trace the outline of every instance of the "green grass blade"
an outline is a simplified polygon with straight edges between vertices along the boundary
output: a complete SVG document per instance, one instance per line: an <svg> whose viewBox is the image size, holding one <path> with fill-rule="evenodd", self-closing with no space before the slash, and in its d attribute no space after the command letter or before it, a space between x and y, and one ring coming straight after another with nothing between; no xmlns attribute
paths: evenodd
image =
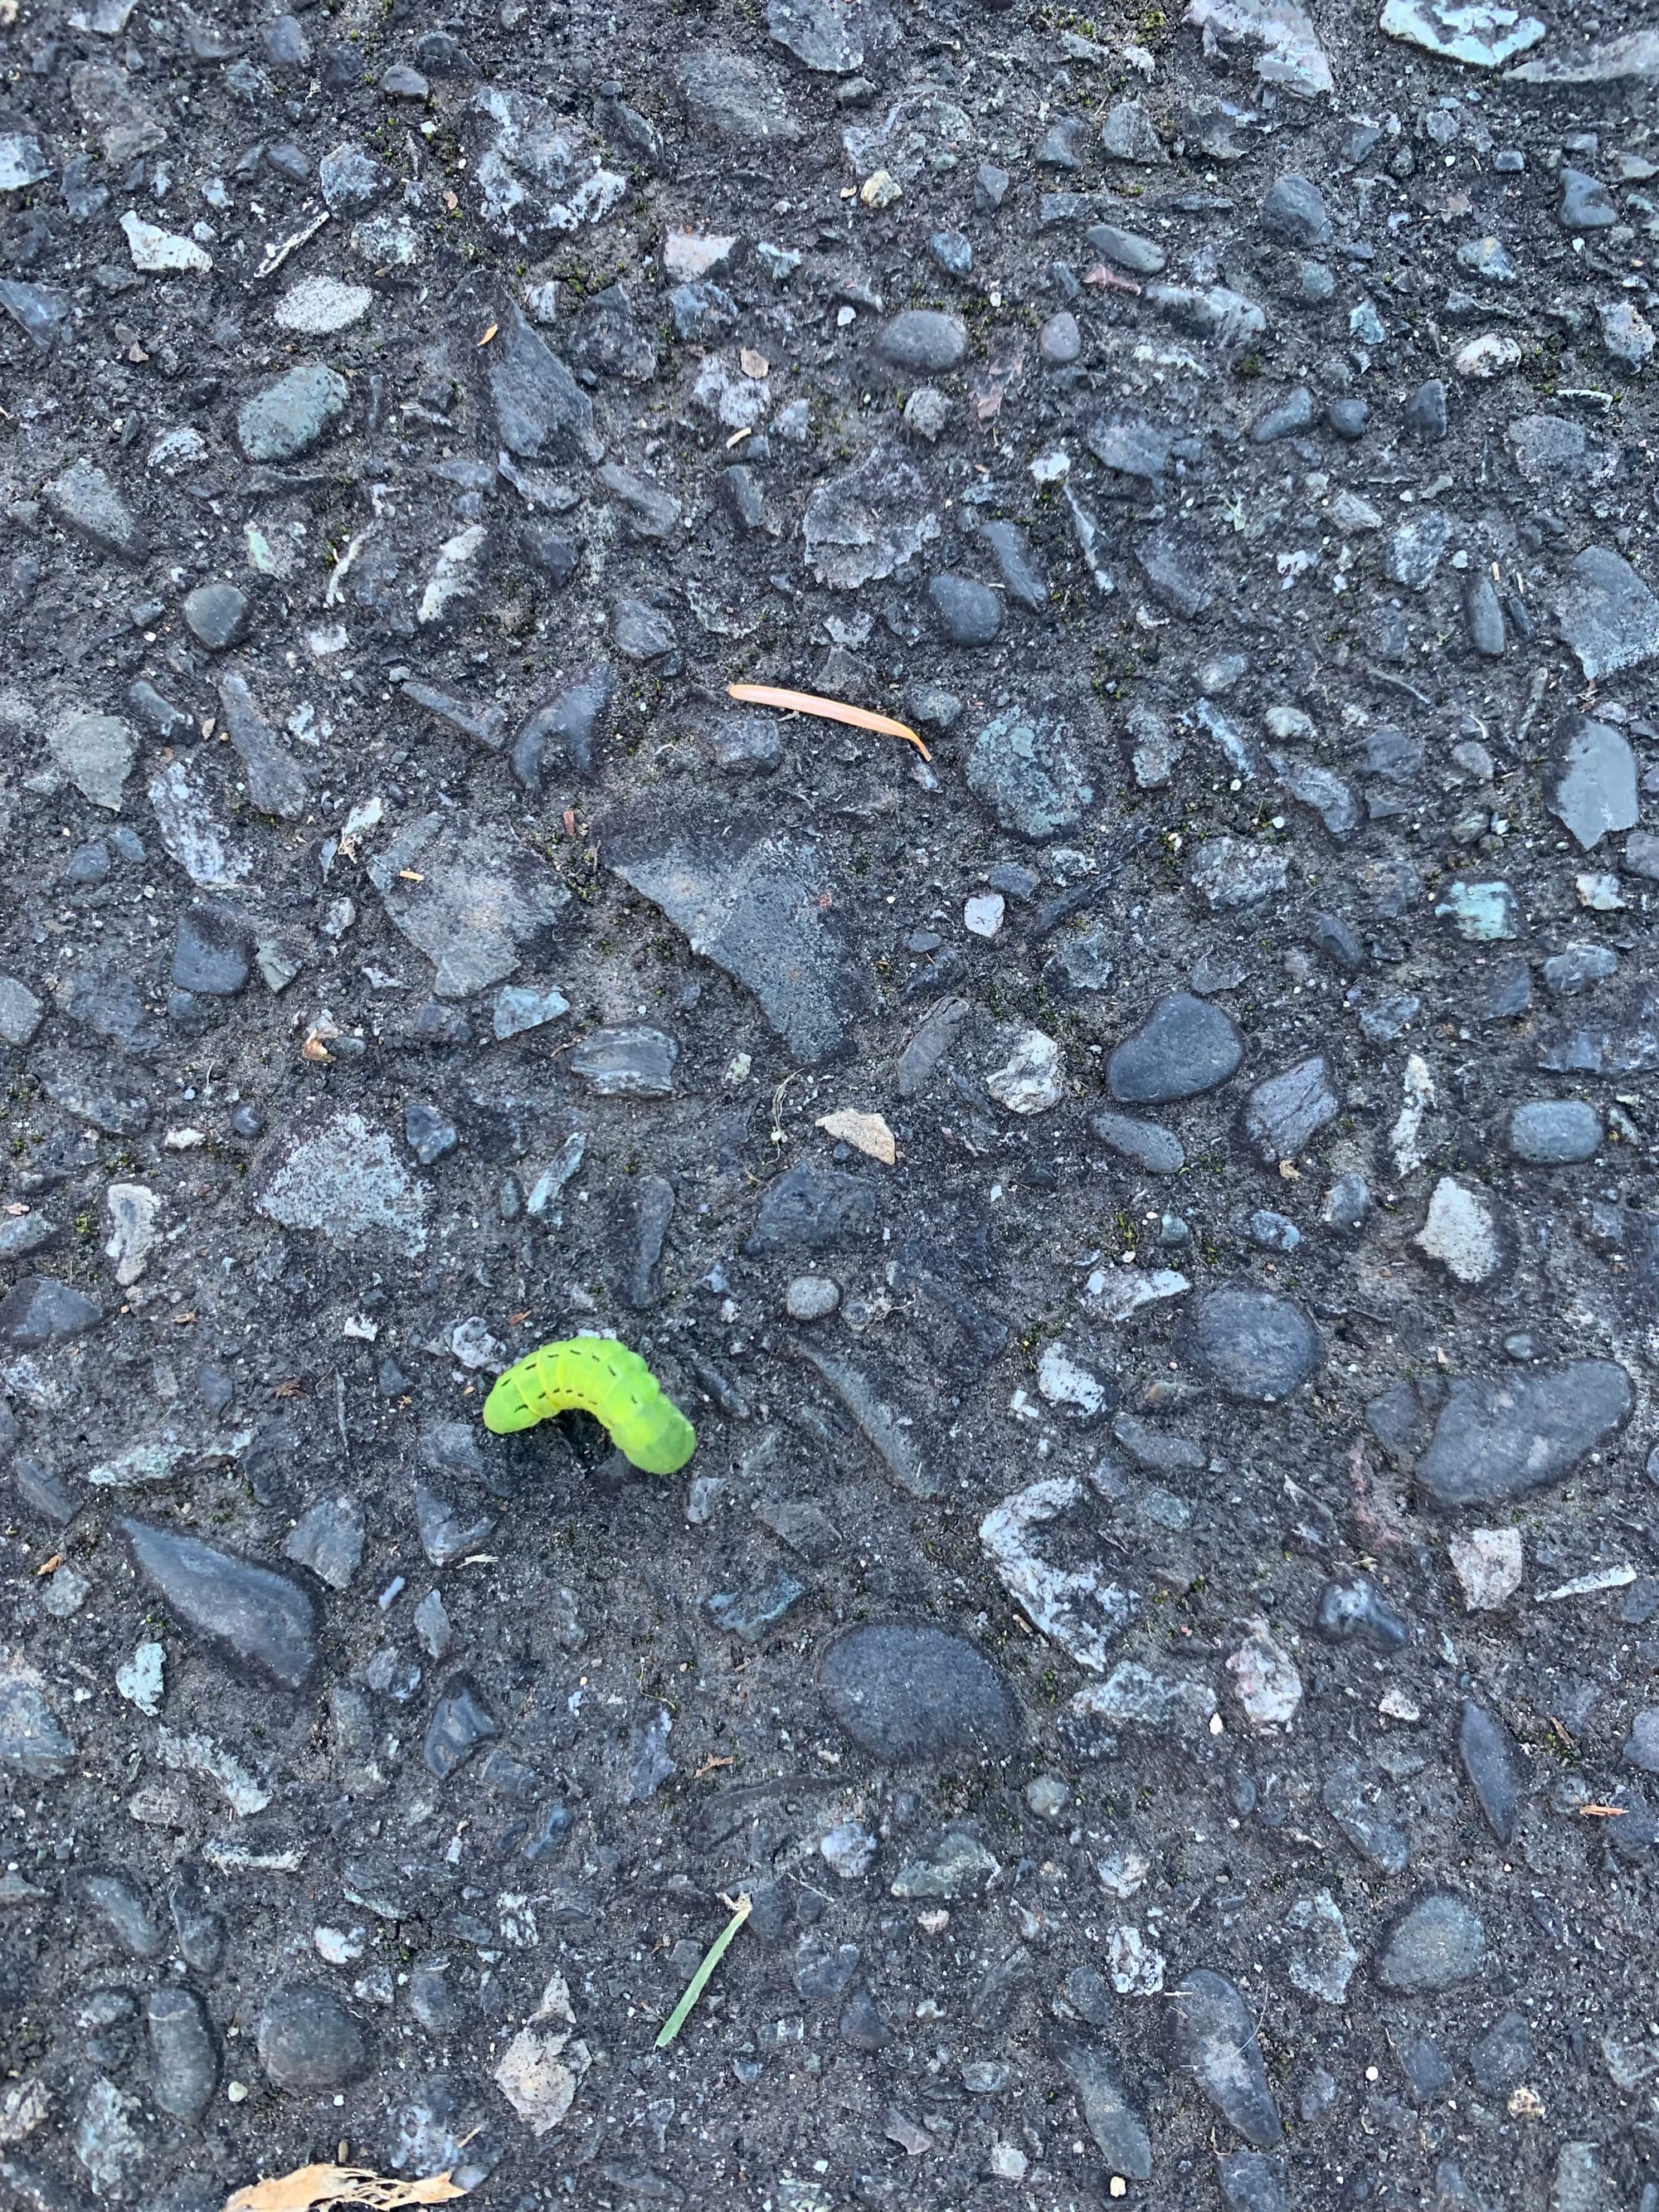
<svg viewBox="0 0 1659 2212"><path fill-rule="evenodd" d="M746 1893L738 1898L732 1917L705 1954L685 1990L656 2039L654 2047L659 2051L670 2045L679 2033L739 1928L750 1916L752 1900Z"/></svg>

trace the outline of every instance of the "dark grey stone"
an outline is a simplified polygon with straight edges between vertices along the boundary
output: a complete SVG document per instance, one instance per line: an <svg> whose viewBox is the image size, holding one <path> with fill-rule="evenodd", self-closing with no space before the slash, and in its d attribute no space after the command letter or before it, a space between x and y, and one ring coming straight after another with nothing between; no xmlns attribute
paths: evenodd
<svg viewBox="0 0 1659 2212"><path fill-rule="evenodd" d="M1603 1133L1601 1115L1587 1102L1573 1100L1531 1101L1511 1110L1507 1127L1508 1148L1516 1158L1537 1165L1575 1164L1591 1158L1601 1146Z"/></svg>
<svg viewBox="0 0 1659 2212"><path fill-rule="evenodd" d="M842 1045L849 1020L868 996L863 975L832 918L834 882L819 846L766 833L755 820L739 821L723 811L702 836L688 806L646 831L613 830L606 853L610 865L623 880L658 905L697 951L749 988L794 1058L811 1066L820 1063Z"/></svg>
<svg viewBox="0 0 1659 2212"><path fill-rule="evenodd" d="M1429 1449L1417 1462L1416 1481L1436 1504L1449 1507L1489 1504L1519 1496L1566 1473L1621 1428L1634 1403L1632 1383L1623 1367L1610 1361L1586 1358L1555 1370L1534 1370L1495 1381L1454 1380Z"/></svg>
<svg viewBox="0 0 1659 2212"><path fill-rule="evenodd" d="M250 799L257 811L289 821L301 820L309 805L310 790L308 776L261 714L244 678L234 673L221 679L218 696L229 744L243 763Z"/></svg>
<svg viewBox="0 0 1659 2212"><path fill-rule="evenodd" d="M1193 1332L1194 1357L1200 1369L1230 1396L1261 1404L1274 1404L1291 1394L1318 1365L1321 1354L1319 1335L1300 1307L1290 1300L1264 1291L1237 1285L1210 1291L1199 1301Z"/></svg>
<svg viewBox="0 0 1659 2212"><path fill-rule="evenodd" d="M1126 1103L1158 1104L1199 1095L1226 1081L1236 1071L1243 1057L1243 1042L1232 1021L1220 1007L1186 993L1176 993L1158 1002L1139 1029L1116 1048L1107 1062L1107 1083L1113 1097Z"/></svg>
<svg viewBox="0 0 1659 2212"><path fill-rule="evenodd" d="M533 712L520 726L513 746L512 764L518 779L532 793L540 793L552 775L567 767L586 779L594 774L596 738L614 694L614 677L609 665L599 664L580 680Z"/></svg>
<svg viewBox="0 0 1659 2212"><path fill-rule="evenodd" d="M1302 435L1312 428L1316 412L1312 393L1302 386L1262 410L1252 421L1250 436L1257 445L1275 442L1285 437Z"/></svg>
<svg viewBox="0 0 1659 2212"><path fill-rule="evenodd" d="M1443 441L1448 433L1447 388L1443 380L1436 378L1425 380L1417 389L1405 408L1404 419L1407 431L1422 443Z"/></svg>
<svg viewBox="0 0 1659 2212"><path fill-rule="evenodd" d="M596 1096L647 1098L672 1096L679 1046L666 1032L641 1025L620 1025L596 1030L580 1042L568 1059L571 1071L583 1080Z"/></svg>
<svg viewBox="0 0 1659 2212"><path fill-rule="evenodd" d="M1583 850L1593 850L1608 832L1633 829L1640 821L1636 758L1627 738L1616 728L1576 713L1562 717L1555 727L1544 786L1548 810L1562 822Z"/></svg>
<svg viewBox="0 0 1659 2212"><path fill-rule="evenodd" d="M28 1669L0 1668L0 1770L36 1784L52 1782L69 1773L75 1765L76 1747Z"/></svg>
<svg viewBox="0 0 1659 2212"><path fill-rule="evenodd" d="M885 1764L1000 1759L1012 1753L1022 1734L1018 1709L1000 1675L964 1640L932 1626L890 1624L854 1626L844 1632L827 1649L821 1665L821 1683L830 1716L860 1747Z"/></svg>
<svg viewBox="0 0 1659 2212"><path fill-rule="evenodd" d="M1523 2014L1512 2010L1503 2014L1496 2024L1469 2047L1470 2067L1477 2088L1487 2096L1504 2097L1524 2081L1534 2060L1534 2047L1528 2023Z"/></svg>
<svg viewBox="0 0 1659 2212"><path fill-rule="evenodd" d="M354 1494L344 1492L319 1500L304 1513L283 1545L285 1557L307 1568L331 1589L347 1589L361 1562L366 1540L366 1523L362 1504Z"/></svg>
<svg viewBox="0 0 1659 2212"><path fill-rule="evenodd" d="M779 724L774 715L757 710L741 709L721 714L702 731L715 766L729 776L746 777L770 775L781 764L783 755Z"/></svg>
<svg viewBox="0 0 1659 2212"><path fill-rule="evenodd" d="M952 644L970 647L986 645L994 641L1002 625L1002 605L995 592L978 580L945 573L930 580L927 594L947 637Z"/></svg>
<svg viewBox="0 0 1659 2212"><path fill-rule="evenodd" d="M1562 228L1571 233L1584 233L1610 228L1619 222L1619 210L1604 184L1593 174L1568 166L1560 171L1562 197L1558 214Z"/></svg>
<svg viewBox="0 0 1659 2212"><path fill-rule="evenodd" d="M405 1139L422 1166L429 1166L457 1147L459 1135L453 1123L435 1106L425 1101L411 1100L405 1105L404 1118Z"/></svg>
<svg viewBox="0 0 1659 2212"><path fill-rule="evenodd" d="M285 1690L296 1692L306 1686L316 1662L317 1607L306 1590L290 1578L193 1537L126 1518L116 1524L131 1545L136 1563L186 1628L236 1662Z"/></svg>
<svg viewBox="0 0 1659 2212"><path fill-rule="evenodd" d="M1186 1975L1173 1990L1176 2064L1191 2075L1200 2093L1235 2131L1257 2149L1270 2150L1280 2144L1284 2132L1269 2086L1251 2009L1231 1982L1212 1971L1200 1969Z"/></svg>
<svg viewBox="0 0 1659 2212"><path fill-rule="evenodd" d="M1116 2064L1102 2047L1067 2039L1057 2044L1054 2055L1075 2089L1084 2121L1112 2172L1130 2179L1148 2180L1152 2172L1152 2147L1146 2124L1129 2103Z"/></svg>
<svg viewBox="0 0 1659 2212"><path fill-rule="evenodd" d="M1196 545L1171 530L1161 528L1146 533L1134 541L1132 553L1153 599L1184 621L1194 621L1211 608L1214 600L1214 586L1208 563Z"/></svg>
<svg viewBox="0 0 1659 2212"><path fill-rule="evenodd" d="M251 969L252 937L243 918L223 906L204 903L187 908L179 917L171 969L172 981L177 988L210 996L233 996L244 987Z"/></svg>
<svg viewBox="0 0 1659 2212"><path fill-rule="evenodd" d="M73 1884L75 1896L102 1922L110 1936L133 1958L152 1958L162 1948L162 1936L142 1893L132 1881L118 1872L94 1869L79 1869Z"/></svg>
<svg viewBox="0 0 1659 2212"><path fill-rule="evenodd" d="M1323 198L1317 186L1306 177L1293 172L1280 176L1269 188L1261 203L1260 222L1262 230L1277 242L1297 249L1313 249L1325 246L1332 238L1332 224Z"/></svg>
<svg viewBox="0 0 1659 2212"><path fill-rule="evenodd" d="M1152 239L1110 223L1091 227L1086 233L1086 243L1103 260L1137 275L1157 275L1166 266L1166 254Z"/></svg>
<svg viewBox="0 0 1659 2212"><path fill-rule="evenodd" d="M1187 1161L1184 1148L1175 1133L1131 1116L1103 1109L1091 1119L1090 1128L1110 1152L1133 1161L1151 1174L1169 1175L1178 1173Z"/></svg>
<svg viewBox="0 0 1659 2212"><path fill-rule="evenodd" d="M150 2094L164 2112L189 2123L199 2120L210 2103L219 2081L220 2051L218 2039L203 2000L189 1988L165 1987L151 1990L146 2002L146 2017L150 2053Z"/></svg>
<svg viewBox="0 0 1659 2212"><path fill-rule="evenodd" d="M1217 2179L1223 2202L1230 2212L1287 2212L1285 2160L1261 2152L1244 2151L1218 2156L1217 2162Z"/></svg>
<svg viewBox="0 0 1659 2212"><path fill-rule="evenodd" d="M236 418L237 438L245 459L254 463L279 464L296 459L315 448L343 416L350 392L344 378L325 366L313 363L297 366L242 404Z"/></svg>
<svg viewBox="0 0 1659 2212"><path fill-rule="evenodd" d="M675 1188L665 1178L655 1175L630 1176L617 1205L619 1255L611 1279L617 1294L632 1310L642 1313L659 1302L661 1294L656 1273L675 1207Z"/></svg>
<svg viewBox="0 0 1659 2212"><path fill-rule="evenodd" d="M1371 1782L1357 1759L1341 1761L1327 1778L1322 1789L1320 1803L1354 1849L1365 1860L1388 1875L1404 1873L1410 1858L1409 1834L1378 1786Z"/></svg>
<svg viewBox="0 0 1659 2212"><path fill-rule="evenodd" d="M909 373L929 374L947 372L959 366L968 349L968 332L965 324L956 315L935 310L909 309L895 315L884 327L878 340L878 352L890 367Z"/></svg>
<svg viewBox="0 0 1659 2212"><path fill-rule="evenodd" d="M1659 601L1631 564L1610 548L1589 545L1571 561L1555 606L1558 635L1576 655L1586 679L1595 683L1659 656Z"/></svg>
<svg viewBox="0 0 1659 2212"><path fill-rule="evenodd" d="M396 928L436 964L434 990L441 1000L463 999L507 980L523 957L534 957L550 947L552 932L570 903L570 893L547 863L500 827L477 825L464 811L429 813L398 830L367 869Z"/></svg>
<svg viewBox="0 0 1659 2212"><path fill-rule="evenodd" d="M181 609L187 627L198 643L210 651L222 651L244 641L250 627L251 604L246 594L228 581L215 580L198 586L186 595Z"/></svg>
<svg viewBox="0 0 1659 2212"><path fill-rule="evenodd" d="M324 1984L303 1982L278 1989L267 1998L258 2023L256 2040L260 2063L276 2087L298 2096L310 2096L345 2088L368 2071L370 2053L360 2027L338 1996Z"/></svg>
<svg viewBox="0 0 1659 2212"><path fill-rule="evenodd" d="M1329 1063L1322 1054L1317 1054L1253 1086L1243 1109L1242 1123L1245 1135L1265 1164L1273 1166L1301 1154L1313 1137L1339 1114L1340 1103L1332 1087Z"/></svg>
<svg viewBox="0 0 1659 2212"><path fill-rule="evenodd" d="M1375 1970L1378 1979L1387 1990L1412 1994L1443 1989L1480 1973L1485 1960L1486 1938L1483 1923L1468 1905L1449 1893L1436 1892L1411 1905L1391 1924L1376 1954Z"/></svg>
<svg viewBox="0 0 1659 2212"><path fill-rule="evenodd" d="M1459 1736L1459 1750L1463 1767L1491 1829L1499 1842L1507 1845L1513 1838L1523 1780L1519 1748L1501 1721L1470 1698L1463 1705Z"/></svg>
<svg viewBox="0 0 1659 2212"><path fill-rule="evenodd" d="M501 1735L501 1725L485 1708L476 1683L459 1674L449 1680L429 1715L422 1746L422 1758L428 1771L441 1780L447 1780L467 1760L480 1744L495 1740Z"/></svg>
<svg viewBox="0 0 1659 2212"><path fill-rule="evenodd" d="M77 459L44 487L43 498L62 525L95 549L135 563L143 560L149 550L149 536L105 472L84 458Z"/></svg>
<svg viewBox="0 0 1659 2212"><path fill-rule="evenodd" d="M471 1509L458 1507L417 1480L412 1486L421 1547L432 1565L441 1568L483 1547L495 1528L498 1517L487 1508Z"/></svg>
<svg viewBox="0 0 1659 2212"><path fill-rule="evenodd" d="M707 1611L717 1626L750 1644L756 1644L806 1595L805 1586L784 1570L779 1569L751 1588L716 1594L707 1600Z"/></svg>
<svg viewBox="0 0 1659 2212"><path fill-rule="evenodd" d="M1048 589L1036 566L1026 534L1017 524L1003 520L993 520L981 525L980 536L995 559L1007 599L1032 611L1039 611L1048 604Z"/></svg>
<svg viewBox="0 0 1659 2212"><path fill-rule="evenodd" d="M18 1281L0 1303L0 1341L21 1349L44 1346L86 1333L104 1320L103 1308L71 1286L50 1278L28 1277Z"/></svg>
<svg viewBox="0 0 1659 2212"><path fill-rule="evenodd" d="M877 1193L871 1180L804 1161L776 1178L766 1188L746 1249L751 1255L780 1249L817 1249L869 1237L875 1231Z"/></svg>
<svg viewBox="0 0 1659 2212"><path fill-rule="evenodd" d="M502 446L518 458L593 463L603 459L604 447L593 432L592 404L562 361L550 350L515 304L509 303L501 315L498 334L485 355L486 372Z"/></svg>

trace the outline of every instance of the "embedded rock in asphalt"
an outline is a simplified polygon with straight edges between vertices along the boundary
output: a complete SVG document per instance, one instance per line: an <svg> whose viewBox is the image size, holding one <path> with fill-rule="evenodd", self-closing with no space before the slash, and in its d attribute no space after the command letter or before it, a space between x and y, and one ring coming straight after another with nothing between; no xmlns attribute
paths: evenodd
<svg viewBox="0 0 1659 2212"><path fill-rule="evenodd" d="M1139 1029L1115 1049L1107 1063L1107 1082L1113 1098L1132 1104L1158 1104L1199 1095L1229 1079L1242 1061L1243 1046L1235 1026L1222 1008L1186 993L1177 993L1160 1001Z"/></svg>
<svg viewBox="0 0 1659 2212"><path fill-rule="evenodd" d="M299 1691L308 1680L317 1659L315 1603L297 1582L198 1539L128 1518L118 1523L140 1570L173 1613L192 1632L240 1665L287 1691Z"/></svg>
<svg viewBox="0 0 1659 2212"><path fill-rule="evenodd" d="M1443 1990L1481 1972L1486 1953L1486 1930L1480 1917L1460 1897L1438 1892L1424 1898L1401 1912L1392 1923L1375 1957L1374 1970L1379 1981L1389 1990L1411 1994Z"/></svg>
<svg viewBox="0 0 1659 2212"><path fill-rule="evenodd" d="M1211 1291L1199 1301L1193 1325L1193 1352L1199 1367L1230 1397L1270 1406L1286 1397L1316 1369L1320 1357L1320 1340L1312 1323L1297 1304L1273 1293L1243 1286L1228 1286Z"/></svg>
<svg viewBox="0 0 1659 2212"><path fill-rule="evenodd" d="M831 914L836 896L828 862L819 845L776 839L755 824L725 817L700 836L619 832L608 854L609 864L622 879L661 909L697 954L710 960L753 993L767 1018L796 1059L808 1066L822 1062L843 1045L851 1018L865 1002L866 987Z"/></svg>
<svg viewBox="0 0 1659 2212"><path fill-rule="evenodd" d="M1171 1992L1175 2017L1175 2048L1177 2064L1191 2075L1200 2092L1236 2132L1257 2148L1272 2149L1282 2141L1282 2124L1267 2079L1265 2065L1250 2009L1232 1982L1215 1972L1201 1969L1188 1974Z"/></svg>
<svg viewBox="0 0 1659 2212"><path fill-rule="evenodd" d="M1620 1364L1603 1359L1583 1359L1553 1370L1523 1371L1492 1380L1454 1379L1428 1449L1416 1462L1415 1480L1436 1504L1449 1508L1487 1504L1519 1497L1568 1473L1621 1428L1635 1402L1631 1378Z"/></svg>
<svg viewBox="0 0 1659 2212"><path fill-rule="evenodd" d="M36 3L21 9L0 131L3 914L0 914L0 1480L9 1503L0 1742L13 1832L0 1871L0 2204L194 2212L321 2155L488 2200L725 2204L738 2144L745 2192L794 2212L859 2193L1320 2212L1332 2195L1452 2207L1642 2195L1625 2123L1657 2082L1640 1944L1572 1953L1659 1838L1656 1437L1641 1401L1659 1313L1659 762L1654 147L1641 139L1659 32L1531 0L1182 0L1182 19L790 0L746 8ZM1225 1973L1255 2026L1285 2142L1249 2140L1176 2063L1176 1983ZM696 1427L684 1469L650 1476L559 1389L592 1363L549 1352L538 1423L496 1436L481 1417L502 1371L573 1338L636 1354L599 1410L641 1446L659 1387ZM1401 1909L1445 1895L1483 1923L1487 1978L1419 1990ZM744 1888L750 1918L647 2082L635 2069ZM1550 1974L1608 2048L1539 2028Z"/></svg>
<svg viewBox="0 0 1659 2212"><path fill-rule="evenodd" d="M887 1765L963 1759L1000 1759L1014 1751L1021 1732L1018 1710L1000 1676L970 1644L935 1627L895 1625L858 1626L844 1632L826 1651L820 1678L830 1717L864 1750Z"/></svg>
<svg viewBox="0 0 1659 2212"><path fill-rule="evenodd" d="M1011 707L985 724L975 737L969 758L968 783L1003 828L1040 842L1078 824L1094 794L1066 726Z"/></svg>
<svg viewBox="0 0 1659 2212"><path fill-rule="evenodd" d="M552 951L554 933L570 902L570 892L547 864L518 842L460 813L430 813L399 830L369 863L368 873L395 927L435 965L433 989L440 999L466 999L515 974L524 960L546 957Z"/></svg>

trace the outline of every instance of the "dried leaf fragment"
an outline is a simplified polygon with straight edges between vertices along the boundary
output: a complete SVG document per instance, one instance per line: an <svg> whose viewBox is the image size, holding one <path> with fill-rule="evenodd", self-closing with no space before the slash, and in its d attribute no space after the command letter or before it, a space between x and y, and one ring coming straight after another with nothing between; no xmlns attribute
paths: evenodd
<svg viewBox="0 0 1659 2212"><path fill-rule="evenodd" d="M875 732L900 737L916 748L925 761L932 758L927 747L917 732L894 719L836 700L781 687L744 684L728 684L727 696L741 702L830 720Z"/></svg>
<svg viewBox="0 0 1659 2212"><path fill-rule="evenodd" d="M246 2185L230 2195L223 2212L307 2212L311 2206L335 2203L356 2204L376 2209L376 2212L397 2212L397 2208L443 2203L461 2197L468 2193L453 2182L447 2172L411 2180L384 2177L371 2170L324 2162L311 2165Z"/></svg>
<svg viewBox="0 0 1659 2212"><path fill-rule="evenodd" d="M896 1154L894 1135L882 1115L845 1109L834 1111L818 1118L816 1125L828 1134L889 1165L895 1164Z"/></svg>
<svg viewBox="0 0 1659 2212"><path fill-rule="evenodd" d="M488 345L497 334L498 325L492 322L487 328L478 343L480 349Z"/></svg>

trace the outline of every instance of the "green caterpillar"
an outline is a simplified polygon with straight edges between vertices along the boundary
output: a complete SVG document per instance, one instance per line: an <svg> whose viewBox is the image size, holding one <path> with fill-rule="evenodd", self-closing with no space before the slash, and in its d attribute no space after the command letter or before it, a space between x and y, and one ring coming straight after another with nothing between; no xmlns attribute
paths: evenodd
<svg viewBox="0 0 1659 2212"><path fill-rule="evenodd" d="M696 1447L694 1426L667 1397L639 1354L611 1339L585 1335L540 1346L501 1374L486 1400L483 1417L486 1427L498 1435L520 1431L570 1408L585 1411L599 1420L631 1464L646 1472L669 1475L685 1464Z"/></svg>

